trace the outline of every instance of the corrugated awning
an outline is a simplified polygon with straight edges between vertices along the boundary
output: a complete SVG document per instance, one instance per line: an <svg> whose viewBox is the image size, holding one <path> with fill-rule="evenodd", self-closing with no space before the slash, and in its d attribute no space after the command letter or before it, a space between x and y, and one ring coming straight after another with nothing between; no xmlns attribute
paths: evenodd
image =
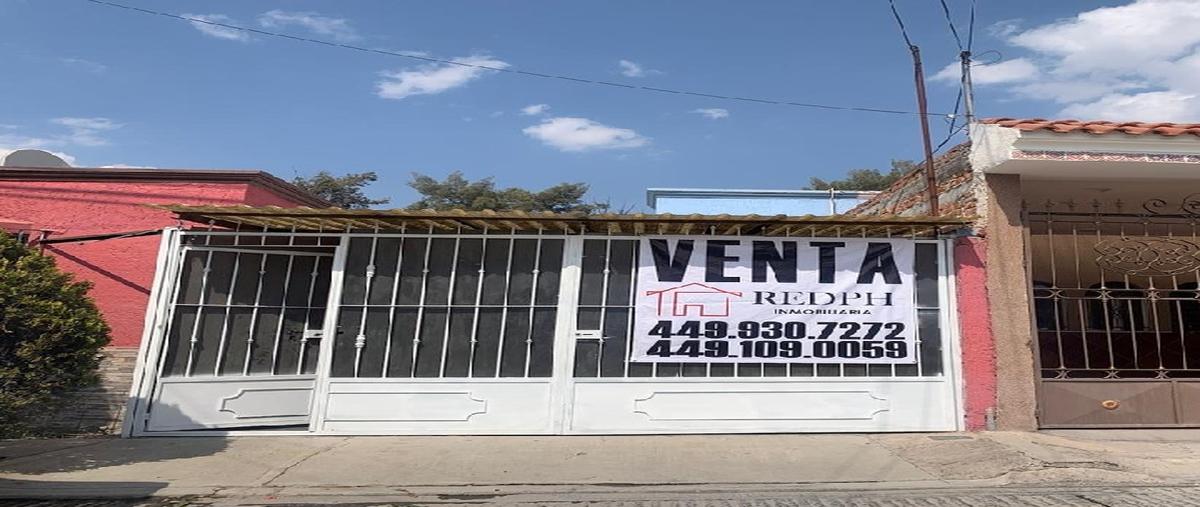
<svg viewBox="0 0 1200 507"><path fill-rule="evenodd" d="M629 214L564 214L516 211L352 210L333 208L297 208L229 206L159 205L157 208L174 212L180 219L211 226L250 231L339 232L347 231L410 232L525 232L536 231L571 234L736 234L772 236L934 236L961 228L971 223L972 219L961 217L885 216L837 215L833 216L803 216Z"/></svg>

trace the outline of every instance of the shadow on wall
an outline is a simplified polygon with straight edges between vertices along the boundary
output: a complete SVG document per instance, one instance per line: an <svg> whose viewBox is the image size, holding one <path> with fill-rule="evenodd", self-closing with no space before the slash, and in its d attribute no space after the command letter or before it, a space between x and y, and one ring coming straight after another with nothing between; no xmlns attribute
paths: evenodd
<svg viewBox="0 0 1200 507"><path fill-rule="evenodd" d="M146 295L150 295L150 289L136 282L132 281L95 264L79 257L71 254L53 245L47 245L45 249L56 255L69 260L87 269L112 280L134 290Z"/></svg>

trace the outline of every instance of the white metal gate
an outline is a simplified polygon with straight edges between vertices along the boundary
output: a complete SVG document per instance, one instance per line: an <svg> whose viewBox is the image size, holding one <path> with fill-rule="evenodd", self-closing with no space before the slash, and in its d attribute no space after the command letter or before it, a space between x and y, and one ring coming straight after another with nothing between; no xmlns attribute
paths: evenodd
<svg viewBox="0 0 1200 507"><path fill-rule="evenodd" d="M960 429L951 278L943 240L918 240L915 271L919 362L913 365L815 364L693 364L628 362L637 264L637 237L548 234L441 234L431 231L417 234L313 234L201 232L184 234L193 243L277 244L257 248L300 249L329 259L328 309L322 325L306 318L310 331L325 330L325 338L296 372L249 377L244 369L228 380L220 374L174 376L165 352L148 351L160 364L142 375L155 386L151 407L165 403L162 393L179 384L236 385L240 382L299 381L306 384L286 387L312 394L311 411L267 422L308 425L302 429L321 434L508 434L898 431L940 431ZM219 396L196 389L178 394L188 402L211 408ZM184 428L157 423L151 409L149 430ZM177 343L168 330L157 342ZM327 306L309 298L309 309ZM274 398L258 383L263 400ZM206 428L240 426L207 423Z"/></svg>
<svg viewBox="0 0 1200 507"><path fill-rule="evenodd" d="M151 300L155 315L147 321L153 340L142 361L150 362L154 380L140 396L144 400L133 413L132 432L145 433L211 429L282 427L308 428L317 376L319 343L323 336L323 326L334 248L315 244L269 244L259 237L257 242L241 242L237 236L185 236L183 245L172 242L178 236L171 230L163 241L172 241L160 264L160 277Z"/></svg>

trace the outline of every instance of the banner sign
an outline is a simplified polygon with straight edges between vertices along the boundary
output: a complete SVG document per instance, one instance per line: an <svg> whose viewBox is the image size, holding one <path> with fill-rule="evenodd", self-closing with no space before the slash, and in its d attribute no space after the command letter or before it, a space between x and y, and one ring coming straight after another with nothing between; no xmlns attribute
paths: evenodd
<svg viewBox="0 0 1200 507"><path fill-rule="evenodd" d="M635 362L856 363L895 364L916 363L913 260L915 247L911 240L893 239L704 237L646 237L641 240L637 283L636 316L631 360Z"/></svg>

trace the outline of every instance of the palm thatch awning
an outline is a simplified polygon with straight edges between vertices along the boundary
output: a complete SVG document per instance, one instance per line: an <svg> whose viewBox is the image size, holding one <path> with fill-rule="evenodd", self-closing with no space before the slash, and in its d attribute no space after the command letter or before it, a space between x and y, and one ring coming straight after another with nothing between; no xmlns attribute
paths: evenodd
<svg viewBox="0 0 1200 507"><path fill-rule="evenodd" d="M398 232L483 233L537 232L565 234L669 234L673 235L700 234L783 236L862 236L873 237L896 236L935 236L963 228L972 222L971 218L957 217L836 215L832 216L745 215L599 214L559 214L551 212L435 210L351 210L335 208L168 205L154 206L175 213L180 219L210 226L244 231L347 232Z"/></svg>

